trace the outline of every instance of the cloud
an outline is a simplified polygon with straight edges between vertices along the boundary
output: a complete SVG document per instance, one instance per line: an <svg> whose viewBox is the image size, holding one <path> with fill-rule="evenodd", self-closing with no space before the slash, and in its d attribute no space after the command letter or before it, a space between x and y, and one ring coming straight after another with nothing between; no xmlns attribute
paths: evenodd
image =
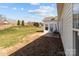
<svg viewBox="0 0 79 59"><path fill-rule="evenodd" d="M14 10L21 11L25 10L23 9L25 8L21 8L19 9L15 7L11 8Z"/></svg>
<svg viewBox="0 0 79 59"><path fill-rule="evenodd" d="M5 9L10 9L17 10L17 8L15 7L4 6L0 6L0 8Z"/></svg>
<svg viewBox="0 0 79 59"><path fill-rule="evenodd" d="M25 8L21 8L21 11L25 10L23 9Z"/></svg>
<svg viewBox="0 0 79 59"><path fill-rule="evenodd" d="M32 5L40 5L40 3L29 3Z"/></svg>
<svg viewBox="0 0 79 59"><path fill-rule="evenodd" d="M13 10L17 10L17 8L15 7L12 8Z"/></svg>
<svg viewBox="0 0 79 59"><path fill-rule="evenodd" d="M27 11L32 14L36 14L40 16L51 16L52 14L52 12L56 12L56 9L50 6L40 6L40 8L39 9L31 10Z"/></svg>
<svg viewBox="0 0 79 59"><path fill-rule="evenodd" d="M35 10L30 10L27 12L34 14L41 14L43 12L41 10L37 9Z"/></svg>
<svg viewBox="0 0 79 59"><path fill-rule="evenodd" d="M0 6L0 8L4 8L5 9L10 7L7 6Z"/></svg>

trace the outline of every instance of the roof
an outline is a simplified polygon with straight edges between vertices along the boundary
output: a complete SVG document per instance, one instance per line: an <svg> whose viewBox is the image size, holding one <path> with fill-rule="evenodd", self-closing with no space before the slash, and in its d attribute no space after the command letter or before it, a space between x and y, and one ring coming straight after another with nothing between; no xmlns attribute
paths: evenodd
<svg viewBox="0 0 79 59"><path fill-rule="evenodd" d="M57 20L57 16L53 17L53 16L49 17L45 17L43 21L44 22L56 21Z"/></svg>

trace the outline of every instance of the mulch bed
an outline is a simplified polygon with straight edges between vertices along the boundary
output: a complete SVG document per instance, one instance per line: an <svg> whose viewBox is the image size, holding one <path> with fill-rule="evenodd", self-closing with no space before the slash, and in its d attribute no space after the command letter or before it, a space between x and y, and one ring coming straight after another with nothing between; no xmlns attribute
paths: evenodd
<svg viewBox="0 0 79 59"><path fill-rule="evenodd" d="M62 42L60 38L52 37L48 37L44 35L44 36L41 37L37 39L29 44L25 46L19 50L15 52L12 54L10 55L13 56L65 56L64 50L63 47Z"/></svg>

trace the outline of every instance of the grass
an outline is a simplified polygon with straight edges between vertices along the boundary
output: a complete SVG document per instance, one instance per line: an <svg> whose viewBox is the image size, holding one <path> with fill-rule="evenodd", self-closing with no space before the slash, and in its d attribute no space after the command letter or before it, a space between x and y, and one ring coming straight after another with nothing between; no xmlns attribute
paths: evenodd
<svg viewBox="0 0 79 59"><path fill-rule="evenodd" d="M6 48L7 47L14 45L22 40L22 38L26 36L27 35L32 34L41 30L41 28L32 26L21 26L17 27L19 26L13 26L15 27L11 27L3 30L0 30L0 47Z"/></svg>

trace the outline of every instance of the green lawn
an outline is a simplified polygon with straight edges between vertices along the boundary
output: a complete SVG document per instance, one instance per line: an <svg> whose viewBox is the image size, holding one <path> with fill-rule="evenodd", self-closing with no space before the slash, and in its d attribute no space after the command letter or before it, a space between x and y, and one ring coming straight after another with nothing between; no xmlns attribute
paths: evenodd
<svg viewBox="0 0 79 59"><path fill-rule="evenodd" d="M14 45L22 40L23 37L27 35L32 34L36 32L41 30L41 28L32 26L22 26L24 27L20 26L19 27L17 26L13 26L15 27L11 27L3 30L0 30L0 47L6 48L7 47Z"/></svg>

